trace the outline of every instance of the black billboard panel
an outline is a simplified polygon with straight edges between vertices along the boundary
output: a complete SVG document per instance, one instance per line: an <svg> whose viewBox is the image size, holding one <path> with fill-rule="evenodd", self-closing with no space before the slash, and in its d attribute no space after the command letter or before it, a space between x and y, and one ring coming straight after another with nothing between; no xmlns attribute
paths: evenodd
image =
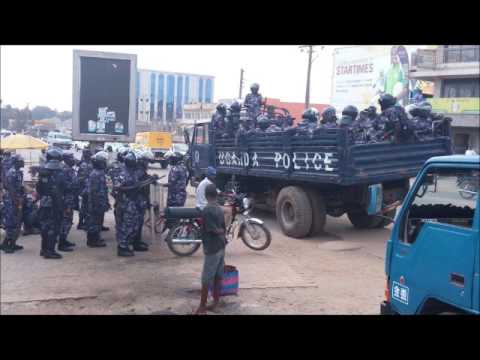
<svg viewBox="0 0 480 360"><path fill-rule="evenodd" d="M136 55L83 51L74 50L73 108L73 138L77 140L100 141L120 141L133 142L135 135L135 87L136 65Z"/></svg>

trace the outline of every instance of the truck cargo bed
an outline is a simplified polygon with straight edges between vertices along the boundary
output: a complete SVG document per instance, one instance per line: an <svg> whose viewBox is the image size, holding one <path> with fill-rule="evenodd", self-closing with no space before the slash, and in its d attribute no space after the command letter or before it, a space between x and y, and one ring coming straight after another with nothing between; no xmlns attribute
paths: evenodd
<svg viewBox="0 0 480 360"><path fill-rule="evenodd" d="M347 129L320 129L310 134L298 134L286 132L253 134L236 146L234 139L215 138L215 160L218 173L262 177L292 181L299 181L317 183L327 183L340 185L369 184L414 177L429 157L452 154L450 137L439 137L407 144L380 143L350 144L347 138Z"/></svg>

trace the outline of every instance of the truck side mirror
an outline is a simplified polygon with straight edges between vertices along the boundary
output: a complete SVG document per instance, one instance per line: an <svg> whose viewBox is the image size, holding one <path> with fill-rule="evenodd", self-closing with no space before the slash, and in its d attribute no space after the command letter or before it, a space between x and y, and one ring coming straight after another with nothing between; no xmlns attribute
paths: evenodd
<svg viewBox="0 0 480 360"><path fill-rule="evenodd" d="M368 188L368 194L367 211L368 215L373 215L381 213L382 209L383 201L383 188L381 184L373 184L375 185L370 185Z"/></svg>
<svg viewBox="0 0 480 360"><path fill-rule="evenodd" d="M190 145L190 138L189 133L187 129L184 129L184 139L186 144L189 145Z"/></svg>

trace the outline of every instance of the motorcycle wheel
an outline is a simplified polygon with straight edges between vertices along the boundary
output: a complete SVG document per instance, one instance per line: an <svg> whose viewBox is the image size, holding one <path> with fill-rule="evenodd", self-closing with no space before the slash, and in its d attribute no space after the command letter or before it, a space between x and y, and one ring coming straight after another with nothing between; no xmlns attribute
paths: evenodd
<svg viewBox="0 0 480 360"><path fill-rule="evenodd" d="M271 242L271 233L265 225L251 222L252 223L247 223L242 227L241 231L240 236L245 245L251 249L257 251L266 250L264 249L268 248Z"/></svg>
<svg viewBox="0 0 480 360"><path fill-rule="evenodd" d="M475 191L475 187L471 184L467 183L461 183L460 186L463 189L459 190L459 192L460 196L464 199L466 200L470 200L474 198L476 194L464 191L464 190L471 191Z"/></svg>
<svg viewBox="0 0 480 360"><path fill-rule="evenodd" d="M185 224L177 224L171 228L166 239L167 244L169 248L175 255L183 257L186 256L190 256L196 252L200 247L201 243L182 244L174 243L173 240L175 238L184 231ZM200 239L200 231L195 227L191 227L191 229L187 235L183 238L190 239Z"/></svg>

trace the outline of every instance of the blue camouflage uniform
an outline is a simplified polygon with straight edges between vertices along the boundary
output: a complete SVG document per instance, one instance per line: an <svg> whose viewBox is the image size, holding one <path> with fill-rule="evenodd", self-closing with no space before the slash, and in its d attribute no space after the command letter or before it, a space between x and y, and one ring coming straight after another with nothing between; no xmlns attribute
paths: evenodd
<svg viewBox="0 0 480 360"><path fill-rule="evenodd" d="M64 175L60 167L54 170L42 167L39 173L39 179L37 185L37 190L39 197L39 220L42 237L42 243L41 247L43 251L54 251L56 242L59 235L63 217L65 180Z"/></svg>
<svg viewBox="0 0 480 360"><path fill-rule="evenodd" d="M22 208L24 199L23 174L22 170L12 166L6 173L4 178L5 182L3 185L5 190L3 197L3 214L4 218L3 221L6 231L6 235L8 239L17 239L19 235L22 222Z"/></svg>
<svg viewBox="0 0 480 360"><path fill-rule="evenodd" d="M63 170L63 174L65 182L64 193L64 208L59 237L61 242L66 240L72 226L73 222L73 210L75 209L78 197L78 180L76 172L74 168L66 164L65 163Z"/></svg>
<svg viewBox="0 0 480 360"><path fill-rule="evenodd" d="M260 114L260 110L262 105L262 97L260 93L255 94L254 93L250 93L245 96L244 106L248 108L247 109L248 117L254 122L253 126L255 127L256 123L256 117Z"/></svg>
<svg viewBox="0 0 480 360"><path fill-rule="evenodd" d="M108 176L109 176L112 183L112 184L116 184L117 180L125 168L124 164L119 161L114 161L108 171ZM119 202L118 197L119 199L119 195L114 189L112 192L112 196L114 199L114 216L116 224L119 220L117 217L117 209Z"/></svg>
<svg viewBox="0 0 480 360"><path fill-rule="evenodd" d="M81 198L81 203L79 211L79 224L85 225L85 223L88 206L88 202L87 187L86 187L89 177L93 170L93 166L91 161L82 161L79 166L77 174L78 180L79 195Z"/></svg>
<svg viewBox="0 0 480 360"><path fill-rule="evenodd" d="M150 205L150 186L146 186L138 189L137 202L137 207L138 211L136 229L137 227L137 238L140 239L141 237L141 233L144 222L145 214ZM136 177L137 181L142 181L146 180L151 177L147 172L147 166L143 165L140 160L137 164Z"/></svg>
<svg viewBox="0 0 480 360"><path fill-rule="evenodd" d="M138 200L138 189L135 190L118 192L117 201L117 212L116 231L117 241L119 246L125 248L132 244L138 232L139 223ZM120 174L114 179L114 189L116 188L128 186L134 186L138 184L137 174L135 169L125 166Z"/></svg>
<svg viewBox="0 0 480 360"><path fill-rule="evenodd" d="M88 178L86 185L87 206L86 221L86 229L89 237L96 238L98 237L102 229L103 218L105 213L109 210L108 188L107 186L105 170L101 169L94 169Z"/></svg>
<svg viewBox="0 0 480 360"><path fill-rule="evenodd" d="M171 168L168 177L168 189L167 206L184 206L185 204L187 194L186 192L187 180L187 176L188 176L186 167L182 164L177 164Z"/></svg>

